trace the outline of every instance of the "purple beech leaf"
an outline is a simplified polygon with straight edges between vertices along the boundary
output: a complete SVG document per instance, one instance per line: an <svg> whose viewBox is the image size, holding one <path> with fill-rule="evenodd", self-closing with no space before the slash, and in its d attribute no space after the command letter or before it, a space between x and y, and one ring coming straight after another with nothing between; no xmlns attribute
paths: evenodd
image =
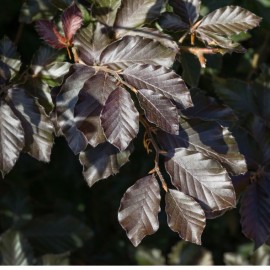
<svg viewBox="0 0 270 270"><path fill-rule="evenodd" d="M4 36L0 41L0 63L5 66L7 70L6 75L5 81L7 82L12 79L17 75L20 70L21 65L20 56L17 52L17 48L16 47L8 37Z"/></svg>
<svg viewBox="0 0 270 270"><path fill-rule="evenodd" d="M178 134L179 130L179 117L176 106L167 98L161 94L147 89L140 89L137 94L138 99L141 106L145 112L146 117L148 121L154 124L158 127L167 132L173 134Z"/></svg>
<svg viewBox="0 0 270 270"><path fill-rule="evenodd" d="M159 228L158 214L160 211L160 202L161 198L160 193L160 188L157 180L154 175L150 175L136 181L136 183L127 190L122 199L118 213L118 220L122 227L126 232L128 237L134 246L137 247L145 236L154 234Z"/></svg>
<svg viewBox="0 0 270 270"><path fill-rule="evenodd" d="M94 13L96 18L102 23L111 27L114 25L115 20L117 12L121 4L121 0L99 0L97 1L96 2L95 0L93 13Z"/></svg>
<svg viewBox="0 0 270 270"><path fill-rule="evenodd" d="M20 121L6 102L0 99L0 170L3 177L12 169L16 162L24 146L24 131Z"/></svg>
<svg viewBox="0 0 270 270"><path fill-rule="evenodd" d="M201 31L207 31L219 35L230 36L234 34L238 34L258 26L261 20L262 19L251 12L245 9L238 6L227 6L222 8L221 8L214 11L204 17L199 25L196 29L197 34Z"/></svg>
<svg viewBox="0 0 270 270"><path fill-rule="evenodd" d="M100 117L102 109L105 104L107 99L111 92L117 88L116 82L114 78L105 73L100 72L88 79L79 93L78 100L76 105L74 111L75 122L78 129L84 134L87 139L89 144L94 147L101 143L105 142L106 140L101 124Z"/></svg>
<svg viewBox="0 0 270 270"><path fill-rule="evenodd" d="M187 195L180 191L169 189L165 197L165 209L167 216L167 221L169 226L173 231L178 233L181 238L185 240L196 244L201 245L201 236L205 227L206 223L205 215L203 210L199 204L191 197Z"/></svg>
<svg viewBox="0 0 270 270"><path fill-rule="evenodd" d="M166 151L171 151L176 148L184 147L201 153L204 155L214 159L221 163L229 172L235 175L243 174L247 172L247 167L244 156L240 154L236 140L228 129L221 126L215 122L204 121L197 119L184 120L183 117L180 121L180 128L179 135L175 136L164 132L159 132L159 140Z"/></svg>
<svg viewBox="0 0 270 270"><path fill-rule="evenodd" d="M182 20L179 16L173 13L169 12L164 12L159 19L159 23L162 28L168 31L175 32L187 31L190 27L190 25Z"/></svg>
<svg viewBox="0 0 270 270"><path fill-rule="evenodd" d="M248 186L242 197L240 210L242 230L244 235L255 242L255 249L266 243L269 238L270 234L270 173L267 172L256 182Z"/></svg>
<svg viewBox="0 0 270 270"><path fill-rule="evenodd" d="M72 65L72 73L66 80L62 86L59 94L56 99L57 113L57 120L60 127L63 133L67 140L70 147L75 154L77 154L86 148L87 144L87 140L83 133L77 129L76 124L74 117L74 109L78 99L78 95L80 91L83 87L84 83L95 74L95 70L90 67L78 64Z"/></svg>
<svg viewBox="0 0 270 270"><path fill-rule="evenodd" d="M132 144L125 150L121 152L115 147L106 141L105 143L101 144L94 148L90 146L84 151L80 153L79 157L80 161L83 166L83 174L87 182L90 187L100 180L105 179L112 175L114 175L118 173L121 167L129 161L129 157L133 150L133 146Z"/></svg>
<svg viewBox="0 0 270 270"><path fill-rule="evenodd" d="M74 39L74 44L78 52L79 57L85 64L90 65L95 65L99 63L99 58L102 51L105 47L109 45L112 41L109 37L109 31L107 27L97 22L94 29L92 24L90 23L86 28L82 28L76 35Z"/></svg>
<svg viewBox="0 0 270 270"><path fill-rule="evenodd" d="M54 130L53 125L50 119L46 114L42 106L40 106L36 99L29 95L24 88L22 88L19 86L15 86L9 89L7 95L8 103L12 108L15 114L20 120L24 131L25 137L25 146L23 151L29 154L33 157L40 161L49 162L50 160L51 151L53 146L53 134Z"/></svg>
<svg viewBox="0 0 270 270"><path fill-rule="evenodd" d="M148 89L162 94L168 98L175 101L184 109L191 107L193 104L191 98L190 93L185 83L180 76L173 71L165 67L159 66L155 66L146 64L144 65L140 64L136 64L124 70L123 75L126 81L137 89Z"/></svg>
<svg viewBox="0 0 270 270"><path fill-rule="evenodd" d="M101 123L106 137L109 142L115 146L121 151L125 150L133 139L136 137L139 131L139 114L129 93L124 88L118 87L109 96L105 104L101 113Z"/></svg>
<svg viewBox="0 0 270 270"><path fill-rule="evenodd" d="M143 25L147 22L151 21L159 17L163 4L163 0L123 0L121 7L118 12L114 26L116 29L116 33L117 37L121 36L125 33L130 29L133 29Z"/></svg>
<svg viewBox="0 0 270 270"><path fill-rule="evenodd" d="M100 61L102 65L107 66L115 70L124 69L134 64L146 64L161 65L167 67L171 67L174 61L176 53L174 50L167 48L160 43L151 39L137 36L125 36L120 40L113 42L109 46L105 48L100 57Z"/></svg>
<svg viewBox="0 0 270 270"><path fill-rule="evenodd" d="M236 198L233 186L228 174L224 168L216 161L205 156L199 152L183 148L178 148L173 151L169 151L166 158L165 165L166 170L169 174L172 182L175 187L181 191L197 200L202 207L207 212L213 212L236 207Z"/></svg>
<svg viewBox="0 0 270 270"><path fill-rule="evenodd" d="M201 1L199 0L169 0L169 2L168 2L173 8L174 13L181 17L182 20L186 23L190 25L191 25L197 20L199 16L199 12L201 4Z"/></svg>

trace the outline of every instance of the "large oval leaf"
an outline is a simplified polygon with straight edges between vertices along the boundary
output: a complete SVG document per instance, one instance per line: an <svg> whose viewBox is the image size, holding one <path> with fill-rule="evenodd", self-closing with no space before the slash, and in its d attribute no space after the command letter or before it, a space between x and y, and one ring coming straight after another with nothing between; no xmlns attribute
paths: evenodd
<svg viewBox="0 0 270 270"><path fill-rule="evenodd" d="M191 197L187 195L180 191L170 189L166 194L165 200L166 206L165 210L167 215L168 224L171 229L179 234L180 237L187 241L201 245L201 236L205 226L206 221L204 212L200 205Z"/></svg>
<svg viewBox="0 0 270 270"><path fill-rule="evenodd" d="M161 93L165 96L177 102L184 109L192 106L192 102L190 94L187 87L181 77L171 70L161 66L145 65L138 64L130 67L124 70L123 74L126 81L137 89L147 89L155 91Z"/></svg>
<svg viewBox="0 0 270 270"><path fill-rule="evenodd" d="M261 19L257 16L251 12L245 9L238 6L228 6L221 8L214 11L203 18L200 24L196 30L196 32L204 31L208 31L214 34L221 35L225 35L229 36L235 34L237 34L243 31L246 31L255 27L260 23Z"/></svg>
<svg viewBox="0 0 270 270"><path fill-rule="evenodd" d="M94 147L101 143L105 142L106 140L101 124L100 118L101 112L106 101L111 92L117 88L116 82L112 77L105 73L98 73L86 81L78 96L78 101L75 107L74 113L76 125L79 130L83 132L87 139L89 144Z"/></svg>
<svg viewBox="0 0 270 270"><path fill-rule="evenodd" d="M73 73L68 77L63 85L62 85L60 94L56 97L57 115L57 119L58 123L61 128L63 133L66 138L71 149L76 154L85 149L87 145L87 141L84 135L77 129L74 117L74 109L77 102L78 98L79 91L83 88L84 83L91 77L95 74L95 70L90 67L78 64L77 65L73 65L72 69Z"/></svg>
<svg viewBox="0 0 270 270"><path fill-rule="evenodd" d="M3 176L11 170L15 164L20 154L20 153L24 146L24 133L23 128L20 121L14 113L8 104L7 104L2 100L0 100L0 170Z"/></svg>
<svg viewBox="0 0 270 270"><path fill-rule="evenodd" d="M161 65L166 67L170 67L173 63L175 58L176 53L174 50L167 48L156 41L150 39L137 36L126 36L122 38L122 39L111 44L101 53L100 60L101 64L109 67L116 70L124 69L134 64L146 64Z"/></svg>
<svg viewBox="0 0 270 270"><path fill-rule="evenodd" d="M165 162L165 167L171 178L173 185L186 194L196 199L200 204L206 213L220 210L235 207L236 203L236 199L234 189L231 181L225 169L217 162L205 156L198 152L183 148L179 148L174 151L169 152Z"/></svg>
<svg viewBox="0 0 270 270"><path fill-rule="evenodd" d="M140 89L137 94L138 99L141 106L145 111L146 117L149 121L162 129L167 132L173 134L178 134L179 130L179 117L177 109L175 105L171 101L161 94L147 89Z"/></svg>
<svg viewBox="0 0 270 270"><path fill-rule="evenodd" d="M158 230L159 226L158 217L158 213L160 210L160 190L158 182L154 175L150 175L140 179L132 186L127 190L122 199L118 214L118 219L121 225L126 232L128 237L135 247L139 245L139 244L145 236L153 234Z"/></svg>
<svg viewBox="0 0 270 270"><path fill-rule="evenodd" d="M112 92L109 96L101 113L101 123L106 137L109 142L115 146L121 151L125 150L133 139L137 136L139 129L139 114L129 93L124 89L119 87Z"/></svg>

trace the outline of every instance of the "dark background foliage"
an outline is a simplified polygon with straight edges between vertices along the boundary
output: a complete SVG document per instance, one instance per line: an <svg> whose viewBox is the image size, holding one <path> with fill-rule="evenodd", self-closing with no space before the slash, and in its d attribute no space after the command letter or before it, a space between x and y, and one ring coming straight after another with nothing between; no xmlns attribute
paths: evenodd
<svg viewBox="0 0 270 270"><path fill-rule="evenodd" d="M241 234L240 219L238 209L231 210L218 219L207 221L207 225L202 237L202 247L180 241L178 235L169 230L166 224L166 216L162 212L160 216L161 226L157 233L146 238L138 248L133 247L118 222L117 215L120 201L127 188L152 168L153 157L147 154L141 143L143 134L140 133L135 143L135 150L127 164L123 167L118 175L111 177L107 180L101 181L90 189L83 177L78 159L71 151L63 138L56 139L50 163L46 164L37 161L25 154L21 154L20 158L13 170L5 178L0 180L0 228L1 238L14 237L9 242L16 241L16 232L24 232L30 243L24 243L33 250L32 263L38 263L41 259L43 263L80 265L173 264L263 264L269 262L269 250L264 246L253 255L253 244ZM214 1L210 0L202 0L203 6L201 12L205 14L217 8L232 4L241 6L253 12L263 18L261 26L250 32L250 36L242 36L244 47L248 48L246 54L238 54L208 57L208 67L202 71L199 80L199 87L213 94L213 78L220 76L224 78L236 78L248 81L259 76L261 64L269 65L270 59L269 41L270 37L270 0L249 1L231 0ZM33 24L19 24L18 19L23 1L17 0L2 0L0 12L0 37L6 35L15 42L19 31L23 31L18 42L18 50L22 56L22 60L25 64L30 63L33 54L41 43L34 29ZM193 84L198 74L196 68L198 63L192 59L188 64L195 65L192 69L194 73L190 78L189 84ZM2 257L4 248L2 244L1 249ZM55 254L50 256L43 254ZM36 1L40 3L47 1Z"/></svg>

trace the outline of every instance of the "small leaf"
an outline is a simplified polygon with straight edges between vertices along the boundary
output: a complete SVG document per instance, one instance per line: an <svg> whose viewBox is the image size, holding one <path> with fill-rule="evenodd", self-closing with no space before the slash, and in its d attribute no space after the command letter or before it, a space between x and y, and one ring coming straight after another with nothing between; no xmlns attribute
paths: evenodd
<svg viewBox="0 0 270 270"><path fill-rule="evenodd" d="M83 166L83 174L87 182L90 187L100 180L105 179L112 175L118 174L120 168L129 161L129 157L133 149L132 143L125 151L121 152L115 147L106 141L105 143L99 145L95 148L89 146L85 151L80 153L80 161Z"/></svg>
<svg viewBox="0 0 270 270"><path fill-rule="evenodd" d="M144 109L147 120L159 127L163 130L169 133L174 134L178 134L179 130L179 117L177 109L171 101L161 94L147 89L140 89L137 94L141 107Z"/></svg>
<svg viewBox="0 0 270 270"><path fill-rule="evenodd" d="M80 91L83 87L84 83L95 74L95 70L92 68L84 65L76 64L73 65L71 70L72 74L67 78L65 82L62 86L59 94L56 99L57 113L57 120L60 127L63 133L66 138L71 149L76 154L85 149L87 145L87 141L84 135L77 129L75 120L74 115L74 109L76 105L78 99L78 95Z"/></svg>
<svg viewBox="0 0 270 270"><path fill-rule="evenodd" d="M111 44L101 53L100 60L101 64L109 67L116 70L124 69L134 64L145 64L162 65L166 67L169 67L173 64L175 57L176 52L171 49L165 47L158 42L150 39L144 38L137 36L126 36L122 38L122 39Z"/></svg>
<svg viewBox="0 0 270 270"><path fill-rule="evenodd" d="M168 224L171 229L179 234L180 237L187 241L201 245L201 236L205 226L206 221L204 212L200 205L191 197L187 195L180 191L170 189L166 194L165 199L166 206L165 211L166 211Z"/></svg>
<svg viewBox="0 0 270 270"><path fill-rule="evenodd" d="M197 20L199 16L199 12L201 4L201 1L199 0L169 0L169 3L173 8L174 13L181 17L182 20L186 23L190 25L191 25Z"/></svg>
<svg viewBox="0 0 270 270"><path fill-rule="evenodd" d="M140 179L132 186L127 190L122 199L118 214L118 218L119 222L123 228L126 232L128 237L132 243L135 247L139 245L142 240L146 235L150 235L155 233L159 229L158 214L160 211L160 190L158 182L154 175L150 175Z"/></svg>
<svg viewBox="0 0 270 270"><path fill-rule="evenodd" d="M57 49L65 48L66 46L66 42L65 37L60 34L57 29L55 24L51 21L45 20L41 20L37 21L35 26L36 28L36 30L41 38L47 43L51 46Z"/></svg>
<svg viewBox="0 0 270 270"><path fill-rule="evenodd" d="M135 0L137 1L129 0L123 0L122 5L117 15L114 27L116 28L117 35L118 37L129 30L143 25L144 24L157 18L160 14L161 9L163 4L163 0Z"/></svg>
<svg viewBox="0 0 270 270"><path fill-rule="evenodd" d="M197 151L210 158L212 158L218 161L231 173L236 175L243 174L247 172L247 167L244 156L240 154L236 140L228 129L222 127L218 124L214 122L209 122L203 121L196 119L191 119L187 120L181 119L180 122L180 126L181 126L179 134L175 136L161 132L159 138L162 144L166 151L171 151L176 148L185 147L191 150Z"/></svg>
<svg viewBox="0 0 270 270"><path fill-rule="evenodd" d="M236 203L235 194L232 183L226 171L219 163L214 160L209 158L198 152L183 148L178 148L174 151L169 151L165 163L165 167L171 178L173 185L178 189L197 200L202 207L207 212L212 212L235 207Z"/></svg>
<svg viewBox="0 0 270 270"><path fill-rule="evenodd" d="M193 105L189 91L181 77L173 71L164 67L160 66L146 65L137 64L130 67L124 70L123 74L126 81L137 89L147 89L155 91L162 94L178 103L180 107L185 109Z"/></svg>
<svg viewBox="0 0 270 270"><path fill-rule="evenodd" d="M4 38L0 40L0 59L1 67L3 64L2 70L4 66L5 71L6 69L4 81L7 82L12 79L17 75L20 70L21 65L20 56L17 52L17 48L15 46L10 40L9 38L5 37ZM2 72L0 77L1 78L2 76Z"/></svg>
<svg viewBox="0 0 270 270"><path fill-rule="evenodd" d="M39 254L54 253L58 254L73 250L77 248L82 247L83 243L91 237L92 233L89 227L76 218L71 216L64 216L53 214L51 215L44 215L40 217L34 219L21 228L22 233L27 237L35 249Z"/></svg>
<svg viewBox="0 0 270 270"><path fill-rule="evenodd" d="M109 142L115 146L121 151L125 150L133 139L136 137L139 131L139 114L129 93L124 89L118 86L109 96L101 113L101 123L106 137Z"/></svg>
<svg viewBox="0 0 270 270"><path fill-rule="evenodd" d="M269 189L270 191L269 182L270 177L269 173L265 173L257 182L250 185L249 186L243 195L241 202L241 206L240 210L242 230L244 234L247 238L252 239L255 243L256 249L268 241L270 234L270 204Z"/></svg>
<svg viewBox="0 0 270 270"><path fill-rule="evenodd" d="M176 32L187 31L189 28L189 24L188 24L182 20L179 16L173 13L169 12L164 12L159 19L159 23L162 28L168 31Z"/></svg>
<svg viewBox="0 0 270 270"><path fill-rule="evenodd" d="M89 144L94 147L101 143L105 142L106 140L101 124L100 117L102 109L105 104L107 99L111 92L117 88L116 82L113 77L105 73L98 73L89 79L88 79L79 93L78 100L76 105L74 111L75 122L78 129L84 134L87 139Z"/></svg>
<svg viewBox="0 0 270 270"><path fill-rule="evenodd" d="M78 8L76 4L73 4L67 8L63 13L61 19L63 25L63 29L66 39L71 43L72 43L73 37L79 28L81 27L83 19L82 16L80 9Z"/></svg>
<svg viewBox="0 0 270 270"><path fill-rule="evenodd" d="M258 26L261 20L258 16L247 10L238 6L227 6L216 10L204 17L196 30L196 32L200 33L200 31L208 31L214 34L221 35L230 36L234 34L237 34L243 31L246 31L253 28Z"/></svg>
<svg viewBox="0 0 270 270"><path fill-rule="evenodd" d="M31 248L26 238L18 231L13 230L9 230L7 231L1 235L0 242L0 252L2 259L2 265L14 265L12 266L19 265L32 265L34 262L33 253Z"/></svg>
<svg viewBox="0 0 270 270"><path fill-rule="evenodd" d="M11 170L19 157L20 153L24 146L24 133L23 128L20 121L16 116L8 104L1 100L0 101L0 170L3 176Z"/></svg>

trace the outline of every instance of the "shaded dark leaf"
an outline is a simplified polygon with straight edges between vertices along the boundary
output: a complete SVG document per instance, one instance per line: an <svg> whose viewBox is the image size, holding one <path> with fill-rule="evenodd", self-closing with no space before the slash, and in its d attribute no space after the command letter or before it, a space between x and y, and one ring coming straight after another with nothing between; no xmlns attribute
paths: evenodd
<svg viewBox="0 0 270 270"><path fill-rule="evenodd" d="M169 0L169 3L173 8L174 13L181 17L182 20L186 23L190 25L194 23L198 18L199 17L199 13L201 2L200 0Z"/></svg>
<svg viewBox="0 0 270 270"><path fill-rule="evenodd" d="M138 246L142 240L145 236L153 234L158 230L159 226L158 218L158 214L160 210L160 190L158 182L154 175L150 175L140 179L132 186L128 189L122 198L118 214L118 218L119 222L123 228L126 232L128 237L134 246Z"/></svg>
<svg viewBox="0 0 270 270"><path fill-rule="evenodd" d="M69 256L70 258L70 253L68 252L66 253L60 254L54 255L56 254L47 254L42 256L41 259L41 264L44 265L70 265L70 261Z"/></svg>
<svg viewBox="0 0 270 270"><path fill-rule="evenodd" d="M185 22L177 15L173 13L168 12L164 12L160 18L159 19L159 23L162 28L168 31L177 32L185 31L189 29L190 25Z"/></svg>
<svg viewBox="0 0 270 270"><path fill-rule="evenodd" d="M71 149L76 154L85 149L87 145L87 141L84 135L77 129L75 120L74 115L74 109L78 99L78 95L80 91L83 87L84 83L95 74L95 70L90 67L78 64L74 64L72 68L73 73L67 78L65 82L62 86L59 94L56 99L57 113L57 120L60 127L63 133L66 138Z"/></svg>
<svg viewBox="0 0 270 270"><path fill-rule="evenodd" d="M73 0L50 0L50 3L59 9L64 10L70 6L72 4Z"/></svg>
<svg viewBox="0 0 270 270"><path fill-rule="evenodd" d="M167 215L167 219L169 227L174 231L178 233L181 238L187 241L201 245L201 236L204 229L206 220L204 212L200 205L191 197L187 195L180 191L170 189L166 194L165 200L166 206L165 210Z"/></svg>
<svg viewBox="0 0 270 270"><path fill-rule="evenodd" d="M53 125L50 119L46 114L43 108L38 103L36 99L27 94L24 88L16 87L8 89L8 103L12 106L13 110L16 115L20 120L24 131L25 137L25 146L23 150L29 154L33 157L40 161L49 162L52 148L53 144L53 132L54 130Z"/></svg>
<svg viewBox="0 0 270 270"><path fill-rule="evenodd" d="M14 113L8 104L2 100L0 100L0 170L3 177L12 169L16 162L20 154L20 153L24 146L24 131L20 121Z"/></svg>
<svg viewBox="0 0 270 270"><path fill-rule="evenodd" d="M85 241L91 237L92 233L89 227L76 218L71 216L47 215L35 219L30 222L21 229L22 233L28 238L30 242L39 254L54 253L63 253L81 247Z"/></svg>
<svg viewBox="0 0 270 270"><path fill-rule="evenodd" d="M33 254L32 250L26 238L18 231L13 230L9 230L0 236L0 252L2 256L2 260L1 264L4 265L14 266L15 265L32 265L34 261Z"/></svg>
<svg viewBox="0 0 270 270"><path fill-rule="evenodd" d="M216 10L204 17L196 30L199 34L201 30L210 32L214 34L230 36L230 35L237 34L243 31L246 31L255 27L259 25L261 18L260 18L251 12L245 9L238 6L227 6Z"/></svg>
<svg viewBox="0 0 270 270"><path fill-rule="evenodd" d="M81 27L83 19L82 16L80 9L78 8L76 4L73 4L67 8L63 13L61 19L63 27L64 35L65 33L65 37L71 44L72 42L73 37L79 28Z"/></svg>
<svg viewBox="0 0 270 270"><path fill-rule="evenodd" d="M254 183L249 186L242 197L241 202L241 206L240 210L242 230L244 234L247 238L252 239L255 243L255 247L258 248L268 240L270 235L270 198L269 194L270 188L269 173L265 173L264 176L259 179L257 183Z"/></svg>
<svg viewBox="0 0 270 270"><path fill-rule="evenodd" d="M105 179L112 175L118 174L120 168L129 161L129 157L133 149L133 145L130 145L125 151L121 152L115 147L106 141L105 143L99 145L95 148L89 146L85 151L80 153L80 161L83 166L84 170L83 169L83 174L87 182L90 187L100 180Z"/></svg>
<svg viewBox="0 0 270 270"><path fill-rule="evenodd" d="M100 119L101 112L104 105L107 99L111 92L117 88L116 81L110 76L104 73L98 73L86 81L78 96L78 101L76 105L74 110L75 122L78 129L83 132L91 146L96 147L97 145L106 141Z"/></svg>
<svg viewBox="0 0 270 270"><path fill-rule="evenodd" d="M129 93L124 89L118 86L109 96L101 113L101 123L106 137L109 142L115 146L121 151L125 150L133 139L136 137L139 131L139 114Z"/></svg>
<svg viewBox="0 0 270 270"><path fill-rule="evenodd" d="M236 175L245 173L247 170L247 168L244 156L240 154L237 143L235 139L227 128L221 127L218 123L212 122L208 122L196 119L191 119L187 120L181 119L180 124L181 128L180 129L179 135L175 136L166 133L162 133L160 139L164 148L171 151L175 148L185 147L191 150L197 151L210 158L212 158L218 161L231 173Z"/></svg>
<svg viewBox="0 0 270 270"><path fill-rule="evenodd" d="M116 20L114 25L116 29L118 37L130 29L135 28L141 26L145 23L153 20L157 18L160 14L161 9L163 5L163 0L135 0L137 1L129 0L123 0L122 5L117 15Z"/></svg>
<svg viewBox="0 0 270 270"><path fill-rule="evenodd" d="M173 71L164 67L160 66L146 65L138 64L130 67L123 72L124 77L126 81L137 89L148 89L162 94L178 103L181 108L185 109L193 105L189 91L181 77Z"/></svg>
<svg viewBox="0 0 270 270"><path fill-rule="evenodd" d="M163 130L169 133L174 134L178 134L179 130L179 117L176 106L168 99L160 93L151 90L145 89L140 89L137 94L138 99L141 106L145 111L146 117L149 121L159 127Z"/></svg>
<svg viewBox="0 0 270 270"><path fill-rule="evenodd" d="M165 47L158 42L147 38L143 38L138 36L126 36L122 38L122 39L111 44L102 52L100 57L102 65L105 65L116 70L124 69L134 64L145 64L162 65L166 67L170 67L173 64L176 52L171 49Z"/></svg>
<svg viewBox="0 0 270 270"><path fill-rule="evenodd" d="M2 68L5 67L4 78L5 82L9 81L9 80L14 78L18 73L20 70L21 65L20 56L17 52L17 48L16 47L11 41L8 37L3 37L0 41L0 57L1 69L0 71L4 69ZM2 76L2 71L0 74L0 79Z"/></svg>
<svg viewBox="0 0 270 270"><path fill-rule="evenodd" d="M182 148L178 148L173 152L169 152L165 162L165 167L171 178L173 185L186 194L197 200L206 212L210 211L213 212L234 207L236 204L235 194L232 183L225 169L216 161L196 151Z"/></svg>
<svg viewBox="0 0 270 270"><path fill-rule="evenodd" d="M93 2L95 3L94 8L93 14L94 13L96 18L101 22L109 26L113 26L114 24L117 12L121 4L121 0L97 0Z"/></svg>

